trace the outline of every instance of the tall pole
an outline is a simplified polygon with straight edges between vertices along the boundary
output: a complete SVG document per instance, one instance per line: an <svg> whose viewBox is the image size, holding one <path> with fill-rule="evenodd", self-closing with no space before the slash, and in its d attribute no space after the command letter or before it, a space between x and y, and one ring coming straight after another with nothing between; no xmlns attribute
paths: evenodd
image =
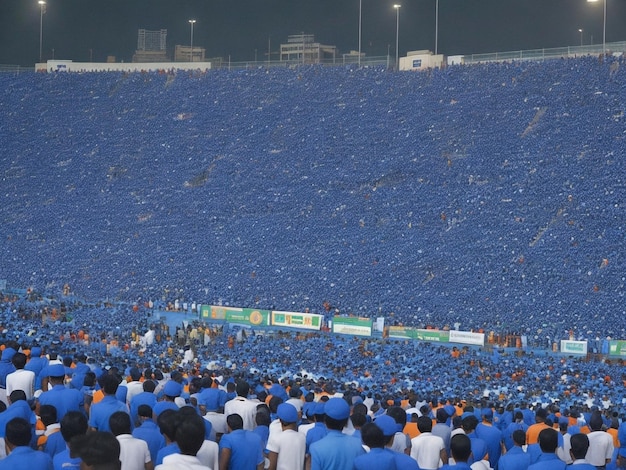
<svg viewBox="0 0 626 470"><path fill-rule="evenodd" d="M194 61L193 56L193 37L194 25L196 22L196 20L195 19L191 19L189 20L191 32L190 33L190 62L192 62Z"/></svg>
<svg viewBox="0 0 626 470"><path fill-rule="evenodd" d="M361 63L361 56L362 34L362 0L359 0L359 15L358 44L358 64L360 67Z"/></svg>
<svg viewBox="0 0 626 470"><path fill-rule="evenodd" d="M396 10L396 24L396 70L399 70L399 13L401 6L400 4L394 4L393 6Z"/></svg>
<svg viewBox="0 0 626 470"><path fill-rule="evenodd" d="M43 14L45 13L46 5L46 1L42 0L39 0L38 3L40 7L40 25L39 46L39 63L43 62L42 61L42 55L43 33Z"/></svg>
<svg viewBox="0 0 626 470"><path fill-rule="evenodd" d="M603 54L607 53L606 52L606 33L607 11L607 0L603 0ZM600 0L587 0L588 3L595 3L599 1Z"/></svg>
<svg viewBox="0 0 626 470"><path fill-rule="evenodd" d="M435 55L439 54L438 53L438 33L439 13L439 0L436 0L436 11L435 32Z"/></svg>
<svg viewBox="0 0 626 470"><path fill-rule="evenodd" d="M607 53L606 52L606 32L607 12L607 0L603 0L604 5L604 10L603 15L604 13L603 24L603 54Z"/></svg>
<svg viewBox="0 0 626 470"><path fill-rule="evenodd" d="M583 44L583 29L580 29L578 30L580 34L580 45L582 48Z"/></svg>

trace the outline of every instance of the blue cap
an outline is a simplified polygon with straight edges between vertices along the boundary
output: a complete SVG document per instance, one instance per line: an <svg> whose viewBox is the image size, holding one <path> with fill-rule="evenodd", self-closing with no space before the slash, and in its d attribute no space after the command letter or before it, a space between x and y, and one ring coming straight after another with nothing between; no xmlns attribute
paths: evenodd
<svg viewBox="0 0 626 470"><path fill-rule="evenodd" d="M482 416L489 419L493 418L493 412L491 408L483 408L481 414L482 412Z"/></svg>
<svg viewBox="0 0 626 470"><path fill-rule="evenodd" d="M30 352L31 357L40 357L42 352L41 347L36 346L31 348L31 354Z"/></svg>
<svg viewBox="0 0 626 470"><path fill-rule="evenodd" d="M1 360L11 361L16 352L16 350L12 348L8 347L2 351L2 353L0 357Z"/></svg>
<svg viewBox="0 0 626 470"><path fill-rule="evenodd" d="M397 424L395 420L391 417L387 415L382 415L375 419L374 423L382 430L384 436L388 437L396 434L397 430Z"/></svg>
<svg viewBox="0 0 626 470"><path fill-rule="evenodd" d="M163 389L163 393L168 396L175 397L180 396L180 395L182 391L182 385L177 382L170 380L165 385Z"/></svg>
<svg viewBox="0 0 626 470"><path fill-rule="evenodd" d="M321 415L325 414L325 402L320 401L315 404L313 413L316 415Z"/></svg>
<svg viewBox="0 0 626 470"><path fill-rule="evenodd" d="M279 419L287 423L294 423L298 421L298 413L295 407L289 403L281 403L277 409L277 415Z"/></svg>
<svg viewBox="0 0 626 470"><path fill-rule="evenodd" d="M326 416L336 420L340 420L347 419L350 415L350 408L347 402L342 398L331 398L326 402L325 407L325 412Z"/></svg>
<svg viewBox="0 0 626 470"><path fill-rule="evenodd" d="M65 368L62 364L53 364L48 366L47 371L47 376L50 377L62 377L66 375Z"/></svg>

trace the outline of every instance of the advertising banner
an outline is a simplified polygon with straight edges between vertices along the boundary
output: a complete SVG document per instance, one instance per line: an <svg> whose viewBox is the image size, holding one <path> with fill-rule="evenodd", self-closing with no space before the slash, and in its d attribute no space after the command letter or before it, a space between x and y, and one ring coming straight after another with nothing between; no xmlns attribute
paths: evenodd
<svg viewBox="0 0 626 470"><path fill-rule="evenodd" d="M587 341L581 341L561 340L561 353L573 354L586 355L587 353Z"/></svg>
<svg viewBox="0 0 626 470"><path fill-rule="evenodd" d="M482 333L476 333L461 331L451 330L453 331L449 331L449 341L452 343L456 343L474 345L484 346L485 340L485 335Z"/></svg>
<svg viewBox="0 0 626 470"><path fill-rule="evenodd" d="M209 320L218 320L245 325L256 326L269 326L270 313L269 310L263 310L246 308L242 308L218 306L210 306L210 313ZM200 308L203 320L205 313L204 305Z"/></svg>
<svg viewBox="0 0 626 470"><path fill-rule="evenodd" d="M448 342L452 341L450 337L450 332L448 331L433 330L423 329L417 329L416 332L416 338L421 341L438 342Z"/></svg>
<svg viewBox="0 0 626 470"><path fill-rule="evenodd" d="M412 339L416 339L416 330L412 328L405 327L399 326L389 326L389 337L391 338Z"/></svg>
<svg viewBox="0 0 626 470"><path fill-rule="evenodd" d="M622 340L612 340L609 344L609 355L612 356L619 356L623 357L626 356L626 341Z"/></svg>
<svg viewBox="0 0 626 470"><path fill-rule="evenodd" d="M304 313L277 311L271 311L271 322L272 326L277 327L298 328L303 329L320 330L323 322L323 315Z"/></svg>
<svg viewBox="0 0 626 470"><path fill-rule="evenodd" d="M371 336L372 332L372 319L357 317L342 317L334 316L332 323L332 329L333 333L340 334L363 336Z"/></svg>

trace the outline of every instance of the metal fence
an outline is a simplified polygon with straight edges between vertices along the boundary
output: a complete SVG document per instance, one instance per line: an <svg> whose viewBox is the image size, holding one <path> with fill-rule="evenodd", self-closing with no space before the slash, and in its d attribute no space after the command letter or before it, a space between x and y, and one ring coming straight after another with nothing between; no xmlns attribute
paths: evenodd
<svg viewBox="0 0 626 470"><path fill-rule="evenodd" d="M572 46L556 48L538 49L503 52L480 54L474 54L463 56L463 62L466 64L497 61L530 60L540 60L562 58L590 55L599 55L605 52L608 54L621 53L626 53L626 41L617 42L602 44L578 46Z"/></svg>

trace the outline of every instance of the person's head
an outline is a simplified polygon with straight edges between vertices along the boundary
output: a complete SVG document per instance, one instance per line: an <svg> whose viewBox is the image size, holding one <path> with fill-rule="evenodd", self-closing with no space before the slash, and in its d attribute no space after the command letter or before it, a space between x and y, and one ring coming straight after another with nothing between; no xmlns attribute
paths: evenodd
<svg viewBox="0 0 626 470"><path fill-rule="evenodd" d="M39 415L43 424L46 426L48 426L52 424L57 423L57 410L55 406L47 404L41 405Z"/></svg>
<svg viewBox="0 0 626 470"><path fill-rule="evenodd" d="M156 388L156 383L152 380L145 380L142 385L144 393L145 392L154 393L154 392Z"/></svg>
<svg viewBox="0 0 626 470"><path fill-rule="evenodd" d="M523 430L517 429L512 434L512 438L515 445L521 447L525 445L526 445L526 434Z"/></svg>
<svg viewBox="0 0 626 470"><path fill-rule="evenodd" d="M131 434L131 422L129 414L123 411L117 411L112 414L109 418L109 426L112 433L116 436L123 434Z"/></svg>
<svg viewBox="0 0 626 470"><path fill-rule="evenodd" d="M99 380L102 390L105 395L115 395L119 386L119 382L116 376L111 374L105 374Z"/></svg>
<svg viewBox="0 0 626 470"><path fill-rule="evenodd" d="M283 429L287 427L293 427L297 426L298 419L299 419L297 410L292 404L288 403L281 403L277 409L277 415L281 422Z"/></svg>
<svg viewBox="0 0 626 470"><path fill-rule="evenodd" d="M447 420L449 416L447 412L444 408L439 408L436 413L436 419L437 423L446 423Z"/></svg>
<svg viewBox="0 0 626 470"><path fill-rule="evenodd" d="M469 434L475 430L478 424L478 420L475 415L472 414L462 419L462 427L465 433Z"/></svg>
<svg viewBox="0 0 626 470"><path fill-rule="evenodd" d="M543 408L539 407L541 408L538 408L535 414L535 419L536 423L543 423L546 421L547 417L547 411Z"/></svg>
<svg viewBox="0 0 626 470"><path fill-rule="evenodd" d="M571 446L570 452L571 456L574 460L580 459L584 459L586 455L589 448L589 440L587 435L580 433L572 435L570 440Z"/></svg>
<svg viewBox="0 0 626 470"><path fill-rule="evenodd" d="M363 427L367 422L367 417L365 414L361 413L353 413L350 417L352 424L355 429L359 429Z"/></svg>
<svg viewBox="0 0 626 470"><path fill-rule="evenodd" d="M325 424L328 429L341 431L346 426L350 413L350 408L347 402L342 398L334 397L327 401L324 406L325 420Z"/></svg>
<svg viewBox="0 0 626 470"><path fill-rule="evenodd" d="M556 430L549 428L542 430L539 434L538 438L540 447L543 453L554 453L558 446L558 433Z"/></svg>
<svg viewBox="0 0 626 470"><path fill-rule="evenodd" d="M450 451L452 456L456 462L467 462L471 454L471 440L467 435L463 434L457 434L452 437L450 443Z"/></svg>
<svg viewBox="0 0 626 470"><path fill-rule="evenodd" d="M20 352L16 352L13 356L11 360L12 363L15 368L19 370L20 369L24 369L25 366L27 361L27 356L24 354Z"/></svg>
<svg viewBox="0 0 626 470"><path fill-rule="evenodd" d="M371 448L384 448L387 440L385 437L381 428L374 423L367 423L362 426L361 431L361 437L363 444Z"/></svg>
<svg viewBox="0 0 626 470"><path fill-rule="evenodd" d="M205 428L204 419L197 414L194 409L190 407L186 407L193 411L189 413L180 411L176 414L175 435L174 439L180 449L181 454L195 456L203 444L205 433Z"/></svg>
<svg viewBox="0 0 626 470"><path fill-rule="evenodd" d="M398 406L392 406L387 409L387 414L393 418L399 426L403 428L406 424L407 420L407 415L404 409Z"/></svg>
<svg viewBox="0 0 626 470"><path fill-rule="evenodd" d="M602 416L600 412L593 412L590 418L589 427L590 427L592 431L601 431L602 429L603 423L604 425Z"/></svg>
<svg viewBox="0 0 626 470"><path fill-rule="evenodd" d="M430 433L432 430L432 420L427 416L420 416L418 419L417 424L418 430L422 433Z"/></svg>
<svg viewBox="0 0 626 470"><path fill-rule="evenodd" d="M120 445L116 437L112 433L96 431L88 433L84 435L75 436L70 443L70 452L71 456L80 458L82 461L80 465L81 470L121 470L120 453Z"/></svg>
<svg viewBox="0 0 626 470"><path fill-rule="evenodd" d="M139 418L144 420L147 419L151 419L153 415L153 411L151 406L146 404L141 404L137 409L137 414Z"/></svg>
<svg viewBox="0 0 626 470"><path fill-rule="evenodd" d="M22 390L14 390L10 393L9 397L9 401L11 404L20 401L26 401L26 395L24 391Z"/></svg>
<svg viewBox="0 0 626 470"><path fill-rule="evenodd" d="M10 450L12 450L16 447L27 446L29 445L32 437L31 425L24 418L14 418L7 422L6 427L5 441Z"/></svg>
<svg viewBox="0 0 626 470"><path fill-rule="evenodd" d="M361 414L367 416L368 411L367 407L364 403L360 402L359 402L352 407L352 414Z"/></svg>
<svg viewBox="0 0 626 470"><path fill-rule="evenodd" d="M243 429L243 421L242 417L238 414L235 413L227 416L227 425L229 429L230 432L238 430Z"/></svg>
<svg viewBox="0 0 626 470"><path fill-rule="evenodd" d="M236 382L236 394L241 397L247 398L249 394L250 388L249 384L245 381L239 378Z"/></svg>
<svg viewBox="0 0 626 470"><path fill-rule="evenodd" d="M158 415L157 424L162 435L171 442L174 442L175 436L176 415L176 411L172 409L166 409Z"/></svg>
<svg viewBox="0 0 626 470"><path fill-rule="evenodd" d="M69 443L73 437L86 434L88 429L88 421L84 414L78 411L68 411L61 420L60 425L60 431L63 438L66 443Z"/></svg>

